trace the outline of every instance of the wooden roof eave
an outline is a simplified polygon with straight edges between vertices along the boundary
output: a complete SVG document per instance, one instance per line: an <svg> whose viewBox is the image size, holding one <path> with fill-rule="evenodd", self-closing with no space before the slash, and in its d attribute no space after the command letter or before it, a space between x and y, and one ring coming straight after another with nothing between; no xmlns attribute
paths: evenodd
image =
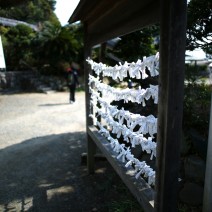
<svg viewBox="0 0 212 212"><path fill-rule="evenodd" d="M115 37L123 35L140 29L145 26L160 22L159 21L159 0L134 0L132 5L132 1L127 0L117 1L109 1L102 1L94 3L89 4L87 3L91 1L84 1L80 3L71 17L69 21L71 23L75 22L79 20L86 24L87 28L87 36L90 47L103 42L104 42Z"/></svg>

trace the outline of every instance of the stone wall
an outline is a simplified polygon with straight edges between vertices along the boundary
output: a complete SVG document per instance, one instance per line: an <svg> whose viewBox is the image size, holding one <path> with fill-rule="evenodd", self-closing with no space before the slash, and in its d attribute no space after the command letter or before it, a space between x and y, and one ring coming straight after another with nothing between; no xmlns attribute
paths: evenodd
<svg viewBox="0 0 212 212"><path fill-rule="evenodd" d="M0 72L0 90L6 88L7 84L6 75L4 72Z"/></svg>
<svg viewBox="0 0 212 212"><path fill-rule="evenodd" d="M3 89L16 89L21 90L30 89L31 83L30 83L32 78L34 78L37 74L30 71L13 71L11 72L0 72L0 88Z"/></svg>
<svg viewBox="0 0 212 212"><path fill-rule="evenodd" d="M41 92L49 90L53 90L62 91L67 89L66 84L66 79L62 77L50 76L43 76L36 72L28 71L16 71L8 72L10 71L6 72L0 72L0 90L7 89L17 90L24 91L36 91Z"/></svg>

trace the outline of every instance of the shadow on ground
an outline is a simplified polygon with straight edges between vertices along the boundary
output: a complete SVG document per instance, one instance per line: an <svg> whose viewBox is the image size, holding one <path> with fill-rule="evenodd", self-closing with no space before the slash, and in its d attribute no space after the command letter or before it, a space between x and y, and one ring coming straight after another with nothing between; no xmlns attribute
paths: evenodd
<svg viewBox="0 0 212 212"><path fill-rule="evenodd" d="M42 104L38 106L57 106L70 105L70 103L56 103L54 104Z"/></svg>
<svg viewBox="0 0 212 212"><path fill-rule="evenodd" d="M0 150L0 211L61 211L111 211L111 204L116 204L118 201L126 204L126 211L137 211L128 209L135 203L129 202L130 197L133 202L133 197L127 195L126 187L124 186L107 161L97 162L95 175L88 175L86 166L81 164L81 155L86 149L85 132L76 132L57 135L52 135L30 139L18 144Z"/></svg>

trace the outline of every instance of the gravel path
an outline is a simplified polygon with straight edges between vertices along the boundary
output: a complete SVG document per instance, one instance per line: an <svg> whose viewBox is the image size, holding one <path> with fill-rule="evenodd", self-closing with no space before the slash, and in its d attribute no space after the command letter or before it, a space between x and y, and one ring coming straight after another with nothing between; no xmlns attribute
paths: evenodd
<svg viewBox="0 0 212 212"><path fill-rule="evenodd" d="M82 92L77 93L77 102L73 104L68 104L68 93L64 92L64 93L36 94L27 94L5 95L0 95L0 124L1 128L0 135L0 148L2 148L15 144L19 143L27 139L53 134L57 134L70 132L81 131L85 131L85 118L84 93Z"/></svg>
<svg viewBox="0 0 212 212"><path fill-rule="evenodd" d="M39 94L34 93L26 94L14 94L0 95L0 211L13 211L60 212L64 211L79 212L99 211L104 212L111 211L140 211L133 198L107 161L98 161L94 175L88 175L86 165L81 160L81 154L86 151L85 117L84 92L76 93L77 102L73 104L68 104L68 92L61 93ZM120 205L125 208L118 210Z"/></svg>

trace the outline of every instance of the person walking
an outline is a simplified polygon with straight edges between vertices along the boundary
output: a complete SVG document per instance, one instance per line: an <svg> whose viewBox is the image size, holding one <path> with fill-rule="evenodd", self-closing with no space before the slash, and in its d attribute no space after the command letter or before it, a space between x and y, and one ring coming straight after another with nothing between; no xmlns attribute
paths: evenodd
<svg viewBox="0 0 212 212"><path fill-rule="evenodd" d="M69 67L67 70L68 75L67 79L68 77L68 85L70 92L69 100L72 105L75 101L75 91L77 86L79 86L78 75L78 71L72 67Z"/></svg>

